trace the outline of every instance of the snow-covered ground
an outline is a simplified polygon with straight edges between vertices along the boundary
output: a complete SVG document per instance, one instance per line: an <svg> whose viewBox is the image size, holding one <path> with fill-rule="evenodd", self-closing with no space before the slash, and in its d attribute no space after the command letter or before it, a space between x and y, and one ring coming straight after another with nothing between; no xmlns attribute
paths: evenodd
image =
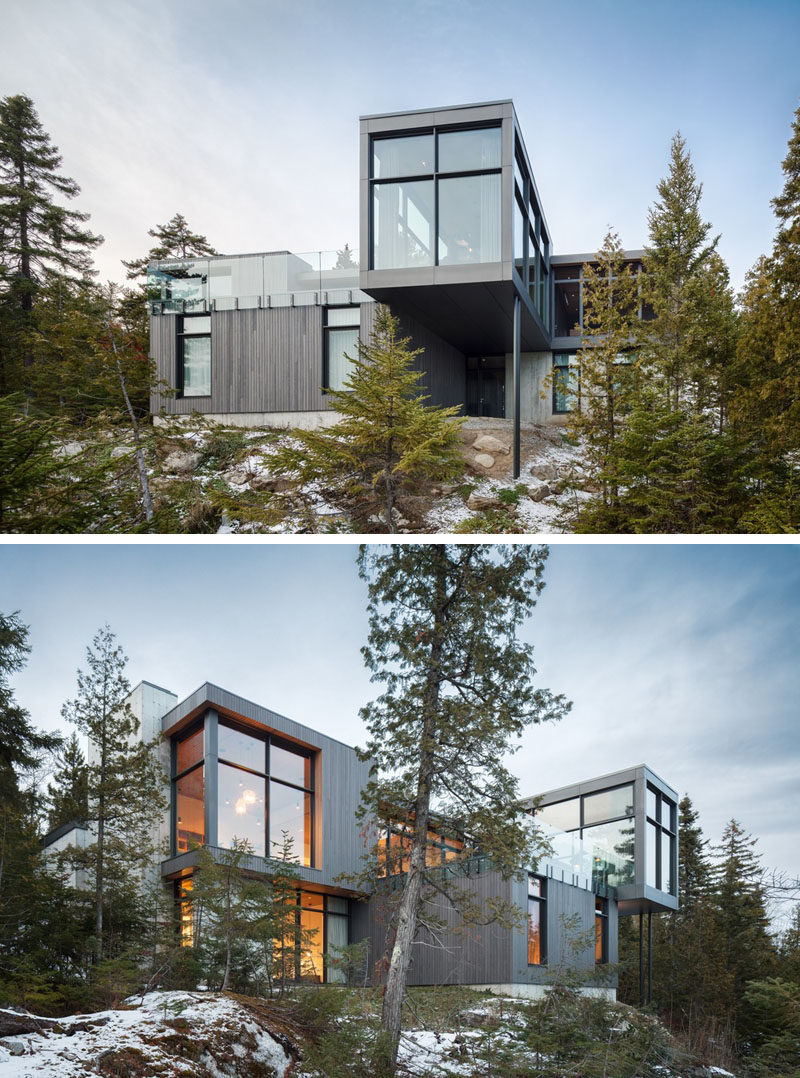
<svg viewBox="0 0 800 1078"><path fill-rule="evenodd" d="M5 1078L76 1078L98 1074L116 1075L233 1076L253 1073L252 1062L263 1064L263 1075L284 1078L293 1062L287 1052L258 1022L252 1012L229 997L212 994L173 991L151 993L127 1001L126 1008L60 1019L56 1030L0 1038L0 1077ZM246 1073L237 1061L248 1059Z"/></svg>

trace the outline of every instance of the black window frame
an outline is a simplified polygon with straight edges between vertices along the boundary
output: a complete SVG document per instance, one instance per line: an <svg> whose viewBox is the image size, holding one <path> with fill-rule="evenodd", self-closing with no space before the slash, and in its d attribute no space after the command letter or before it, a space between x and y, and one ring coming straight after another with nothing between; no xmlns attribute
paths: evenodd
<svg viewBox="0 0 800 1078"><path fill-rule="evenodd" d="M649 842L653 834L655 838L655 882L652 886L666 894L677 895L678 891L677 866L677 832L678 828L677 817L678 805L651 782L647 782L645 797L645 841ZM669 836L670 858L669 874L671 886L668 890L663 887L664 878L663 865L663 838L665 834ZM655 794L655 817L651 815L648 809L647 792ZM668 820L665 822L665 806Z"/></svg>
<svg viewBox="0 0 800 1078"><path fill-rule="evenodd" d="M351 331L357 329L360 342L361 320L361 304L326 304L323 311L323 367L322 392L326 395L332 392L350 392L343 388L337 390L330 386L330 333L339 330ZM358 322L348 325L336 325L332 326L328 324L329 310L351 310L357 313Z"/></svg>
<svg viewBox="0 0 800 1078"><path fill-rule="evenodd" d="M553 354L552 373L552 415L567 415L572 413L574 409L568 405L563 408L558 407L559 390L558 385L558 378L563 376L555 372L566 371L567 385L566 391L562 390L561 395L569 399L569 385L570 371L574 370L577 381L578 401L580 397L580 379L578 366L570 363L570 359L574 358L577 353L558 352ZM556 356L566 356L567 363L556 363Z"/></svg>
<svg viewBox="0 0 800 1078"><path fill-rule="evenodd" d="M538 915L540 959L538 963L526 962L529 967L538 968L547 965L547 878L529 873L528 878L526 916L526 958L530 953L530 914L532 906L535 902L538 909ZM532 893L532 886L535 880L538 885L538 894Z"/></svg>
<svg viewBox="0 0 800 1078"><path fill-rule="evenodd" d="M428 265L420 268L429 270L440 265L439 256L439 179L454 179L477 176L498 175L502 178L502 121L479 122L468 124L445 124L393 132L377 132L369 137L369 241L368 266L370 271L375 270L375 187L382 184L395 184L428 181L433 183L432 259ZM469 131L494 129L501 131L501 164L495 167L452 171L439 171L439 135ZM418 174L387 177L375 177L374 142L432 134L434 139L434 155L433 170ZM501 213L502 209L502 194L501 190Z"/></svg>
<svg viewBox="0 0 800 1078"><path fill-rule="evenodd" d="M199 400L207 400L213 396L213 359L211 321L212 315L210 311L200 311L189 313L184 312L175 316L177 321L176 332L176 356L177 364L176 377L177 395L178 399ZM194 394L185 392L184 343L187 338L194 339L209 339L209 394ZM210 321L208 330L203 332L193 332L187 329L187 323L200 318L206 318Z"/></svg>

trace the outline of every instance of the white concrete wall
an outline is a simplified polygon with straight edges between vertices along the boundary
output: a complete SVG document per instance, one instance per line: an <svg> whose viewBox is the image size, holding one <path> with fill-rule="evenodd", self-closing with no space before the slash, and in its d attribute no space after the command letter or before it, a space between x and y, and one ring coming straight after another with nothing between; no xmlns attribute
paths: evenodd
<svg viewBox="0 0 800 1078"><path fill-rule="evenodd" d="M552 986L522 983L507 983L505 984L469 984L464 986L477 991L488 991L496 995L526 999L542 999L552 990ZM576 990L583 996L606 999L611 1002L616 1002L616 988L581 987Z"/></svg>
<svg viewBox="0 0 800 1078"><path fill-rule="evenodd" d="M565 417L561 415L554 415L552 409L552 386L544 384L552 368L552 352L522 353L520 359L520 418L522 423L547 424L563 424ZM506 387L506 418L513 418L513 355L509 353L506 357L505 383Z"/></svg>
<svg viewBox="0 0 800 1078"><path fill-rule="evenodd" d="M313 411L227 413L204 413L203 418L223 425L262 428L289 429L297 428L304 429L315 429L325 426L331 426L340 420L336 412L319 410ZM193 417L172 415L164 417L156 415L153 424L157 426L180 424L190 427L195 423Z"/></svg>
<svg viewBox="0 0 800 1078"><path fill-rule="evenodd" d="M87 827L75 827L45 847L43 854L45 858L54 862L59 854L65 851L70 847L84 849L94 841L95 835L95 829L91 825ZM86 869L73 867L64 877L64 881L67 886L80 890L88 889L90 883Z"/></svg>

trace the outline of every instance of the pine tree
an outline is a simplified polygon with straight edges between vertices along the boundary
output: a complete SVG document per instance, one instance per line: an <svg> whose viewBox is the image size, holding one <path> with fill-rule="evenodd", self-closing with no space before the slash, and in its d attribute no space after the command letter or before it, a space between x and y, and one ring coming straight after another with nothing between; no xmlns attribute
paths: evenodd
<svg viewBox="0 0 800 1078"><path fill-rule="evenodd" d="M60 174L61 156L42 127L31 99L22 94L4 98L0 103L0 218L4 233L3 244L4 274L21 307L30 312L37 287L52 273L85 277L91 273L90 252L103 240L82 227L89 215L62 207L53 201L53 197L75 198L80 190L75 181Z"/></svg>
<svg viewBox="0 0 800 1078"><path fill-rule="evenodd" d="M88 816L88 781L86 761L74 730L61 751L56 770L47 789L48 813L48 829L52 830L62 825L75 821L85 822Z"/></svg>
<svg viewBox="0 0 800 1078"><path fill-rule="evenodd" d="M148 235L157 241L144 257L123 262L129 279L137 279L146 273L148 265L152 262L171 259L179 260L208 257L218 254L204 235L192 232L185 218L177 212L167 223L148 230Z"/></svg>
<svg viewBox="0 0 800 1078"><path fill-rule="evenodd" d="M92 826L94 841L89 848L90 865L94 879L95 925L95 959L98 963L104 955L104 919L107 877L119 894L134 902L140 876L152 861L156 845L155 833L166 803L163 791L163 779L154 746L139 740L139 722L129 706L130 685L124 673L127 659L109 627L99 629L87 651L87 670L77 673L77 696L62 707L62 717L90 737L90 756L87 770L89 793L88 820Z"/></svg>
<svg viewBox="0 0 800 1078"><path fill-rule="evenodd" d="M782 166L785 177L783 192L771 202L779 225L771 256L760 259L748 276L742 302L741 336L738 350L737 383L731 408L735 425L756 449L754 478L759 485L756 497L744 523L749 531L796 532L800 526L800 466L797 459L800 448L800 107L797 108L786 158Z"/></svg>
<svg viewBox="0 0 800 1078"><path fill-rule="evenodd" d="M329 429L292 432L297 445L270 459L297 483L318 482L330 487L332 495L351 505L362 520L378 510L384 532L396 533L395 506L402 491L416 488L424 481L454 478L464 468L458 450L461 419L456 418L459 408L428 407L418 385L425 374L411 368L421 349L409 350L409 338L397 339L398 323L386 306L379 306L369 346L359 342L358 353L343 390L328 392L332 407L340 421Z"/></svg>
<svg viewBox="0 0 800 1078"><path fill-rule="evenodd" d="M352 250L346 242L343 249L337 251L337 258L334 269L358 269L358 262L354 259Z"/></svg>
<svg viewBox="0 0 800 1078"><path fill-rule="evenodd" d="M531 611L542 588L546 548L425 545L390 546L389 550L361 547L359 570L369 589L369 638L362 654L374 680L384 684L384 694L360 712L371 737L362 755L374 761L374 772L363 793L361 816L379 822L400 821L408 838L382 1010L382 1026L386 1036L375 1073L394 1073L407 975L430 875L428 848L433 809L467 838L463 858L480 849L506 879L533 864L534 840L519 811L517 783L501 761L530 723L559 719L570 707L563 698L533 687L532 647L518 640L518 630ZM468 917L469 888L449 888L440 872L435 877L437 892L458 908L459 895L468 901L459 912Z"/></svg>

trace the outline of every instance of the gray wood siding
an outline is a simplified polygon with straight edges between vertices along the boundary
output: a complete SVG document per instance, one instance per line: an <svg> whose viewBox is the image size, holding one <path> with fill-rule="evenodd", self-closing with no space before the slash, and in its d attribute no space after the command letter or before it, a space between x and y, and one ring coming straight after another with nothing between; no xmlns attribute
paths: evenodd
<svg viewBox="0 0 800 1078"><path fill-rule="evenodd" d="M163 407L167 414L288 412L329 410L328 396L322 392L324 351L323 306L293 307L211 312L212 390L210 397L152 397L151 406L156 413ZM424 389L434 405L464 404L466 391L466 369L464 355L408 315L399 314L402 336L412 336L412 346L425 348L415 365L425 372ZM177 378L177 316L163 315L150 317L151 355L156 361L158 378L174 388ZM361 304L361 338L367 342L374 325L375 303Z"/></svg>
<svg viewBox="0 0 800 1078"><path fill-rule="evenodd" d="M463 933L456 932L460 919L447 901L438 896L428 907L446 926L435 941L422 929L414 946L408 984L415 985L460 983L467 984L505 983L511 980L511 933L497 925L475 926ZM352 903L351 943L369 938L371 967L380 960L386 948L387 910L384 900L374 897L366 903ZM460 885L472 890L475 898L483 905L491 897L510 898L510 884L491 872L460 881Z"/></svg>
<svg viewBox="0 0 800 1078"><path fill-rule="evenodd" d="M170 414L259 412L268 411L312 411L329 409L327 398L323 391L323 308L318 306L219 311L211 313L212 392L209 397L174 398L164 400L165 411ZM175 316L151 316L151 354L156 361L159 377L174 387L177 377Z"/></svg>
<svg viewBox="0 0 800 1078"><path fill-rule="evenodd" d="M424 352L415 359L415 369L425 371L425 377L420 383L425 393L430 396L429 404L441 406L464 405L466 400L466 360L462 353L432 332L411 316L393 308L392 313L398 318L400 325L400 337L412 337L410 345L412 349L423 348ZM362 338L367 341L374 325L376 303L362 306Z"/></svg>

